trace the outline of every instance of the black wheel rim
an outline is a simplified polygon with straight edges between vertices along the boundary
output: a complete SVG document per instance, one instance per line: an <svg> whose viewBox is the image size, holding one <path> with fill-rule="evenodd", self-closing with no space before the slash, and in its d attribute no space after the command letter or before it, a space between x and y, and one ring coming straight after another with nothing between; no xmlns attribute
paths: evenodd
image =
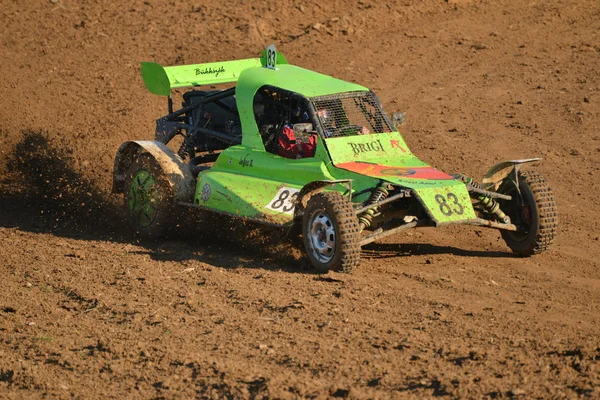
<svg viewBox="0 0 600 400"><path fill-rule="evenodd" d="M531 231L533 212L530 203L524 194L514 189L512 192L508 193L512 198L512 200L504 204L503 210L510 218L512 223L516 225L519 231L513 232L507 231L507 233L514 239L518 241L522 241L526 239Z"/></svg>

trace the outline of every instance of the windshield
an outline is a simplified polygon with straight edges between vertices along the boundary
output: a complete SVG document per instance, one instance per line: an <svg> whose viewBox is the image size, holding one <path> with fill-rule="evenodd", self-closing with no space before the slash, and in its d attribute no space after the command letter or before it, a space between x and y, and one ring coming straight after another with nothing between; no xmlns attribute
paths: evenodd
<svg viewBox="0 0 600 400"><path fill-rule="evenodd" d="M342 137L369 134L375 134L395 131L390 120L383 110L377 98L373 92L357 91L310 98L314 107L317 119L321 126L323 134L327 137Z"/></svg>

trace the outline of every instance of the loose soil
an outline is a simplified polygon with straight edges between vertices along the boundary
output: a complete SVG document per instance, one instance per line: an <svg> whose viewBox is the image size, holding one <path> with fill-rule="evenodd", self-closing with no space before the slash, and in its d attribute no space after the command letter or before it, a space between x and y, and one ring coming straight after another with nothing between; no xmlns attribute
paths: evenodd
<svg viewBox="0 0 600 400"><path fill-rule="evenodd" d="M600 206L600 5L597 0L512 1L506 0L334 1L194 2L176 1L4 0L0 8L0 276L0 398L402 398L406 397L521 398L600 397ZM169 65L253 57L273 42L290 62L375 89L388 112L403 111L409 115L403 133L413 152L442 170L481 177L489 166L503 159L544 157L534 168L546 176L558 197L561 227L554 248L529 259L512 256L496 230L462 227L418 230L390 237L365 247L361 266L352 274L314 274L296 246L280 240L280 232L194 214L177 235L157 243L139 243L124 226L120 198L110 194L113 157L121 141L153 138L154 120L165 113L166 101L147 92L138 71L141 60Z"/></svg>

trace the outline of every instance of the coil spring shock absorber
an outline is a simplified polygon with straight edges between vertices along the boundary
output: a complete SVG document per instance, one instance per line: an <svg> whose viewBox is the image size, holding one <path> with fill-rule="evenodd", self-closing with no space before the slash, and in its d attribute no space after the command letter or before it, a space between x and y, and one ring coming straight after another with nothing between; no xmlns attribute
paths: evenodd
<svg viewBox="0 0 600 400"><path fill-rule="evenodd" d="M381 181L377 186L368 200L366 205L371 205L383 201L390 195L386 187L387 185L385 182ZM360 230L362 231L370 226L374 217L378 211L378 207L374 207L366 211L360 216L358 218L360 226Z"/></svg>
<svg viewBox="0 0 600 400"><path fill-rule="evenodd" d="M455 177L461 181L466 184L468 190L472 198L476 199L476 206L477 206L486 213L495 215L498 220L505 223L510 223L510 218L501 210L498 202L491 197L484 194L477 193L472 191L473 188L477 189L481 189L480 184L473 179L462 174L456 174Z"/></svg>

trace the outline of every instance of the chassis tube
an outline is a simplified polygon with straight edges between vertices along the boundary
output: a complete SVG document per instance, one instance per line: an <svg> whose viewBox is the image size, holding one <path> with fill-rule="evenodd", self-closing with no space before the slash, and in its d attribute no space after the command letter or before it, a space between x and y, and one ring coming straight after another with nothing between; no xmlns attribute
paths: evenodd
<svg viewBox="0 0 600 400"><path fill-rule="evenodd" d="M221 141L229 145L236 145L241 144L241 138L238 136L230 135L209 129L200 127L197 127L193 130L203 133L207 136Z"/></svg>
<svg viewBox="0 0 600 400"><path fill-rule="evenodd" d="M512 196L506 195L499 193L485 190L478 188L468 188L468 191L485 195L489 197L496 198L498 198L506 200L512 200Z"/></svg>
<svg viewBox="0 0 600 400"><path fill-rule="evenodd" d="M215 94L203 97L201 101L195 104L189 105L178 110L173 112L171 112L167 115L163 117L159 118L159 120L165 120L170 121L179 116L187 112L199 107L201 105L209 102L216 101L229 96L235 93L235 87L234 87Z"/></svg>

